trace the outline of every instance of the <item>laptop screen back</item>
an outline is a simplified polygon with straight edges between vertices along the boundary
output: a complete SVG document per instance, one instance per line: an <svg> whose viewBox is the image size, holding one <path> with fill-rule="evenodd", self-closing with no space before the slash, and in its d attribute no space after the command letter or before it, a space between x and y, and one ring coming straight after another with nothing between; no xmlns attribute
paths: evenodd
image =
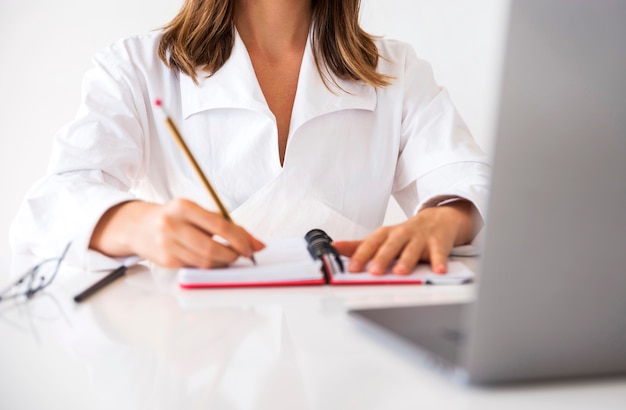
<svg viewBox="0 0 626 410"><path fill-rule="evenodd" d="M477 300L473 310L468 361L470 379L475 382L487 382L626 372L626 45L626 1L616 0L512 0L494 158L494 172Z"/></svg>

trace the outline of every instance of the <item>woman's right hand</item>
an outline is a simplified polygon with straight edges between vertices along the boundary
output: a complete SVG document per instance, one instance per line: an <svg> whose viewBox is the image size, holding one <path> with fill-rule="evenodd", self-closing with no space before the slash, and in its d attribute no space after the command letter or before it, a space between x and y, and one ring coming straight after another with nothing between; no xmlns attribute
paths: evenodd
<svg viewBox="0 0 626 410"><path fill-rule="evenodd" d="M265 245L242 228L225 220L220 214L208 211L191 201L183 199L175 199L163 205L137 201L124 202L109 209L101 218L95 228L90 241L90 248L110 256L121 256L138 255L164 267L171 268L191 267L210 268L226 266L240 256L249 257L255 252L263 249ZM215 234L227 242L214 239Z"/></svg>

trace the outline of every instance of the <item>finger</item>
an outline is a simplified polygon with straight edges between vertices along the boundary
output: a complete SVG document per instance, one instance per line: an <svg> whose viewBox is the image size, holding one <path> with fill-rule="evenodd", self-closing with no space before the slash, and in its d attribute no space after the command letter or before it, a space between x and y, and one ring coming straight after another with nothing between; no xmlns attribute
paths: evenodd
<svg viewBox="0 0 626 410"><path fill-rule="evenodd" d="M170 253L169 257L171 262L169 267L177 268L184 267L194 267L207 269L226 266L235 260L239 256L236 252L224 245L212 240L207 242L206 251L201 253L195 252L179 242L174 242L170 248ZM179 266L171 266L177 264Z"/></svg>
<svg viewBox="0 0 626 410"><path fill-rule="evenodd" d="M249 235L244 229L234 224L229 222L220 215L206 210L193 202L184 200L180 200L175 203L175 211L178 211L186 220L207 232L214 235L218 235L227 241L233 249L243 256L250 257L253 251Z"/></svg>
<svg viewBox="0 0 626 410"><path fill-rule="evenodd" d="M195 254L175 241L169 241L166 247L161 248L160 251L153 255L150 259L157 264L166 268L177 269L187 266L196 266L193 262L195 258Z"/></svg>
<svg viewBox="0 0 626 410"><path fill-rule="evenodd" d="M431 238L428 244L428 249L429 257L431 265L431 269L436 273L445 274L447 271L447 262L448 256L453 246L443 243L439 238Z"/></svg>
<svg viewBox="0 0 626 410"><path fill-rule="evenodd" d="M332 243L332 244L339 254L344 256L351 257L354 253L362 241L338 241Z"/></svg>
<svg viewBox="0 0 626 410"><path fill-rule="evenodd" d="M253 252L253 247L251 243L250 238L246 231L242 228L232 223L227 221L220 215L210 213L206 213L206 219L201 219L204 223L201 227L212 234L222 238L236 251L240 254L246 257L252 256Z"/></svg>
<svg viewBox="0 0 626 410"><path fill-rule="evenodd" d="M209 268L219 267L228 265L238 259L240 256L239 252L233 249L229 244L225 244L215 240L211 240L208 244L207 248L204 254L199 256L204 258L205 262L204 267Z"/></svg>
<svg viewBox="0 0 626 410"><path fill-rule="evenodd" d="M367 262L369 262L374 256L386 238L387 232L384 230L378 230L361 242L352 255L348 267L349 272L362 272Z"/></svg>
<svg viewBox="0 0 626 410"><path fill-rule="evenodd" d="M388 268L394 259L400 254L410 238L405 235L404 232L395 230L391 233L383 244L379 248L368 267L368 272L377 275L381 275L387 272Z"/></svg>
<svg viewBox="0 0 626 410"><path fill-rule="evenodd" d="M261 250L265 248L266 246L264 243L246 231L245 230L246 235L247 235L253 250L254 251L256 252Z"/></svg>
<svg viewBox="0 0 626 410"><path fill-rule="evenodd" d="M209 268L227 265L239 257L239 253L233 249L227 244L223 244L216 241L208 234L194 225L189 224L185 221L176 221L170 231L169 245L165 248L168 252L172 252L174 257L178 258L182 262L184 266L191 266L203 268Z"/></svg>
<svg viewBox="0 0 626 410"><path fill-rule="evenodd" d="M167 233L168 242L175 244L180 252L179 258L188 266L193 266L207 268L213 267L217 265L221 266L231 262L239 256L239 253L227 245L217 243L212 236L187 220L173 217L162 220L162 227ZM166 244L163 248L168 249L171 244Z"/></svg>
<svg viewBox="0 0 626 410"><path fill-rule="evenodd" d="M399 275L408 275L419 261L421 256L425 250L425 244L423 240L415 238L413 238L403 249L397 261L392 268L392 273Z"/></svg>
<svg viewBox="0 0 626 410"><path fill-rule="evenodd" d="M211 257L211 253L210 250L214 241L211 234L189 221L185 220L174 220L172 228L170 230L171 240L181 247L195 254L197 258Z"/></svg>

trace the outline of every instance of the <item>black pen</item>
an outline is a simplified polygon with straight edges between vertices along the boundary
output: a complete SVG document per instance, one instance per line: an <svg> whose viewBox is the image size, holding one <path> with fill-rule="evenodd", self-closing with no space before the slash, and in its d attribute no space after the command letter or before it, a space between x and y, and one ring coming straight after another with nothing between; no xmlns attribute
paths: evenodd
<svg viewBox="0 0 626 410"><path fill-rule="evenodd" d="M128 266L122 265L108 274L92 285L74 297L74 301L78 303L83 301L93 294L124 275Z"/></svg>

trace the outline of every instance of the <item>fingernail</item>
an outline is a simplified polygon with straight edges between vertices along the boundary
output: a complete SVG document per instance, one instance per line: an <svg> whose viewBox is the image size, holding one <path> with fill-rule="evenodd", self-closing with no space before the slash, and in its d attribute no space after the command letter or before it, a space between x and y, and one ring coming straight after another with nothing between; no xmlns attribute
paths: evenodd
<svg viewBox="0 0 626 410"><path fill-rule="evenodd" d="M348 266L348 270L351 272L360 272L362 269L362 267L360 263L356 261L350 261Z"/></svg>
<svg viewBox="0 0 626 410"><path fill-rule="evenodd" d="M405 263L401 262L399 262L395 264L393 268L393 273L403 275L408 273L409 272L409 268L408 267Z"/></svg>
<svg viewBox="0 0 626 410"><path fill-rule="evenodd" d="M372 262L368 267L368 272L375 275L380 275L384 273L384 268L381 263L376 262Z"/></svg>
<svg viewBox="0 0 626 410"><path fill-rule="evenodd" d="M440 263L435 266L435 273L445 274L446 272L446 265L442 263Z"/></svg>

